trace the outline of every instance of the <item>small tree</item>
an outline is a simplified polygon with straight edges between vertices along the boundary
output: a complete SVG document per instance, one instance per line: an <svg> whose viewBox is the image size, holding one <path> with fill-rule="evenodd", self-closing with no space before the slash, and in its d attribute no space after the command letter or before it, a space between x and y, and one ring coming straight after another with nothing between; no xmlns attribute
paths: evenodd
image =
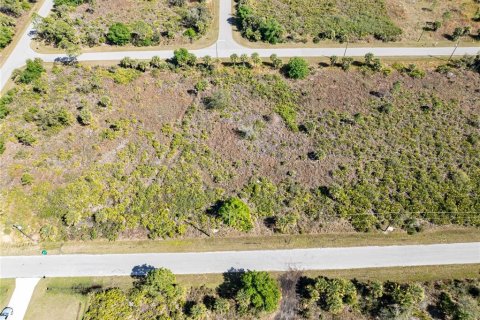
<svg viewBox="0 0 480 320"><path fill-rule="evenodd" d="M129 304L128 299L124 292L118 288L114 288L103 292L97 293L94 295L89 304L89 308L85 314L84 319L88 320L99 319L105 320L128 319L132 314L132 310Z"/></svg>
<svg viewBox="0 0 480 320"><path fill-rule="evenodd" d="M240 60L244 68L249 62L249 58L247 54L243 54L240 56Z"/></svg>
<svg viewBox="0 0 480 320"><path fill-rule="evenodd" d="M270 57L270 59L274 68L275 69L279 69L281 68L283 63L281 59L275 54L272 54Z"/></svg>
<svg viewBox="0 0 480 320"><path fill-rule="evenodd" d="M260 26L260 32L263 40L268 42L274 44L281 42L283 32L283 28L282 27L275 19L271 18L270 18Z"/></svg>
<svg viewBox="0 0 480 320"><path fill-rule="evenodd" d="M85 126L87 126L91 124L93 119L93 115L92 115L91 111L86 108L82 108L82 109L79 113L78 118L77 118L79 123Z"/></svg>
<svg viewBox="0 0 480 320"><path fill-rule="evenodd" d="M26 62L26 66L25 70L21 71L19 74L18 78L16 78L16 81L27 84L32 82L35 80L39 79L41 76L45 71L42 60L38 58L36 58L33 60L28 59Z"/></svg>
<svg viewBox="0 0 480 320"><path fill-rule="evenodd" d="M193 54L188 52L188 50L184 48L180 48L180 49L174 51L173 63L177 66L180 67L194 66L196 62L196 56Z"/></svg>
<svg viewBox="0 0 480 320"><path fill-rule="evenodd" d="M235 65L238 63L239 59L238 55L236 54L232 54L230 57L231 63Z"/></svg>
<svg viewBox="0 0 480 320"><path fill-rule="evenodd" d="M122 46L128 43L131 39L131 33L130 29L126 24L120 23L113 23L109 28L109 30L107 34L107 40L111 43L113 44Z"/></svg>
<svg viewBox="0 0 480 320"><path fill-rule="evenodd" d="M372 53L367 53L364 58L365 60L365 64L369 66L371 66L373 62L374 58L374 54Z"/></svg>
<svg viewBox="0 0 480 320"><path fill-rule="evenodd" d="M134 65L134 60L129 57L125 57L119 62L120 67L125 68L132 68Z"/></svg>
<svg viewBox="0 0 480 320"><path fill-rule="evenodd" d="M221 89L215 92L214 92L212 96L208 97L205 98L204 101L206 108L209 109L221 110L227 108L230 104L230 96L228 92L224 90Z"/></svg>
<svg viewBox="0 0 480 320"><path fill-rule="evenodd" d="M341 66L342 70L346 71L350 70L351 66L353 62L353 58L349 57L343 57L341 61Z"/></svg>
<svg viewBox="0 0 480 320"><path fill-rule="evenodd" d="M251 62L254 67L256 67L260 65L261 65L262 61L262 59L261 59L259 54L255 52L253 54L252 52L251 58Z"/></svg>
<svg viewBox="0 0 480 320"><path fill-rule="evenodd" d="M277 309L279 305L281 294L277 281L270 276L267 272L248 271L242 275L240 281L240 289L237 293L236 298L241 313L250 313L257 314L263 312L271 313Z"/></svg>
<svg viewBox="0 0 480 320"><path fill-rule="evenodd" d="M190 39L191 42L197 35L196 31L192 28L188 28L184 33L184 37L185 36Z"/></svg>
<svg viewBox="0 0 480 320"><path fill-rule="evenodd" d="M338 62L338 56L334 55L329 58L330 62L331 67L332 66L336 66Z"/></svg>
<svg viewBox="0 0 480 320"><path fill-rule="evenodd" d="M204 64L206 68L211 69L213 65L213 60L211 56L207 55L208 56L203 57L203 64Z"/></svg>
<svg viewBox="0 0 480 320"><path fill-rule="evenodd" d="M150 62L150 66L157 69L161 67L163 63L162 59L158 56L153 56Z"/></svg>
<svg viewBox="0 0 480 320"><path fill-rule="evenodd" d="M311 303L319 304L325 310L335 314L340 313L345 307L345 305L354 305L357 300L357 294L356 289L352 282L344 279L331 279L324 277L319 277L315 279L314 284L308 285L306 289Z"/></svg>
<svg viewBox="0 0 480 320"><path fill-rule="evenodd" d="M247 232L253 228L253 226L250 209L241 199L234 197L223 202L218 210L218 214L225 224L236 229Z"/></svg>
<svg viewBox="0 0 480 320"><path fill-rule="evenodd" d="M302 58L297 57L290 59L290 60L286 66L286 73L289 78L298 79L304 79L309 73L310 72L308 64L306 60Z"/></svg>

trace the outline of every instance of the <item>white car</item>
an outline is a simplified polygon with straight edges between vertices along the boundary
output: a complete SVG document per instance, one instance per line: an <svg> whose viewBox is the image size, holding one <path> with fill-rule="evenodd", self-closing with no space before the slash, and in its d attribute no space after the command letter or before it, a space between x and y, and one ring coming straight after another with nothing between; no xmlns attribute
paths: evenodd
<svg viewBox="0 0 480 320"><path fill-rule="evenodd" d="M13 315L13 309L9 307L5 307L7 308L4 308L0 314L0 320L7 320L5 319L9 318L9 316Z"/></svg>

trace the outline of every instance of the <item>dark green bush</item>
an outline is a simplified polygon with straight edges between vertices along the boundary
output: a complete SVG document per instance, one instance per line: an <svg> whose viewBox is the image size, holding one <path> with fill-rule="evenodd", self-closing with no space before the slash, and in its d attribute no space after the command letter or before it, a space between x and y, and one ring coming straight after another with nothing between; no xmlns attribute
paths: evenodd
<svg viewBox="0 0 480 320"><path fill-rule="evenodd" d="M309 73L310 72L308 62L304 59L299 57L295 57L291 59L290 59L288 63L285 66L286 73L289 78L298 79L304 79Z"/></svg>
<svg viewBox="0 0 480 320"><path fill-rule="evenodd" d="M194 66L196 62L196 56L193 54L188 52L188 50L184 48L181 48L174 51L174 56L172 60L172 61L176 66L181 67Z"/></svg>
<svg viewBox="0 0 480 320"><path fill-rule="evenodd" d="M122 46L130 42L131 38L131 32L130 27L125 24L121 23L115 23L109 27L109 30L107 34L107 40L111 43L113 44Z"/></svg>
<svg viewBox="0 0 480 320"><path fill-rule="evenodd" d="M221 203L220 207L217 212L222 221L229 226L242 231L250 231L253 227L252 219L249 207L239 198L233 197Z"/></svg>
<svg viewBox="0 0 480 320"><path fill-rule="evenodd" d="M240 314L244 314L249 313L254 314L258 314L263 312L270 313L278 309L281 296L280 288L276 280L271 277L267 272L252 271L248 271L241 275L239 290L236 295L236 299Z"/></svg>
<svg viewBox="0 0 480 320"><path fill-rule="evenodd" d="M41 76L45 71L42 60L38 58L36 58L33 60L28 59L26 62L26 66L25 70L21 71L15 80L18 82L27 84L32 82L35 80L39 79Z"/></svg>

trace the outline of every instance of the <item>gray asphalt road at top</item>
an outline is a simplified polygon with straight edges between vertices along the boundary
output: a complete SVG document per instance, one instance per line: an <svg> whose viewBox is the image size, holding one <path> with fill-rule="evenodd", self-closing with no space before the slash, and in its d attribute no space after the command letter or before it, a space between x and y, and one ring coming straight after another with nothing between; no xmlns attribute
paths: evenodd
<svg viewBox="0 0 480 320"><path fill-rule="evenodd" d="M258 270L263 271L315 270L349 269L362 268L462 264L469 264L480 263L480 243L470 243L443 244L427 245L385 246L338 248L324 248L281 250L175 253L122 254L76 255L28 256L12 256L0 257L0 278L34 277L120 276L125 275L131 275L133 271L140 273L144 269L163 267L170 269L177 274L193 274L222 273L232 269Z"/></svg>
<svg viewBox="0 0 480 320"><path fill-rule="evenodd" d="M288 57L299 56L304 57L341 56L345 54L345 48L277 48L259 49L247 48L237 43L233 38L232 27L230 22L232 17L232 0L220 0L219 21L219 35L217 41L209 47L190 51L199 57L208 56L222 58L226 58L235 53L239 55L244 54L250 55L256 51L262 57L268 57L272 54L276 54L280 57ZM30 45L34 33L34 28L31 24L19 41L15 48L0 70L0 90L5 86L14 69L22 67L27 59L40 58L47 62L52 62L67 57L61 54L44 54L34 51ZM370 52L377 56L382 57L394 56L399 57L443 57L452 55L454 44L449 47L363 47L349 48L345 55L355 57L362 56ZM174 50L148 50L142 51L94 52L81 54L76 58L80 61L118 61L127 56L136 59L149 59L156 55L162 58L171 58ZM467 54L473 55L478 53L480 47L458 47L454 56L461 56ZM53 6L53 0L46 0L37 13L41 16L47 16Z"/></svg>

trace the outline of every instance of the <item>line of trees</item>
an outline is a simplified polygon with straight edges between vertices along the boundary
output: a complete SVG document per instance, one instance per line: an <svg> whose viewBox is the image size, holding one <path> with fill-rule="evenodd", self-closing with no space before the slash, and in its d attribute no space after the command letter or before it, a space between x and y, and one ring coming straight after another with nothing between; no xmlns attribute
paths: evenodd
<svg viewBox="0 0 480 320"><path fill-rule="evenodd" d="M138 277L132 289L127 292L117 288L113 288L93 294L90 299L89 307L84 317L85 320L150 319L208 319L214 316L232 319L242 317L260 317L272 313L278 309L281 296L281 292L277 281L265 272L250 271L242 272L233 272L225 274L225 281L215 290L209 290L204 287L188 292L186 288L178 283L175 276L170 270L162 268L158 269L150 268L145 277Z"/></svg>

